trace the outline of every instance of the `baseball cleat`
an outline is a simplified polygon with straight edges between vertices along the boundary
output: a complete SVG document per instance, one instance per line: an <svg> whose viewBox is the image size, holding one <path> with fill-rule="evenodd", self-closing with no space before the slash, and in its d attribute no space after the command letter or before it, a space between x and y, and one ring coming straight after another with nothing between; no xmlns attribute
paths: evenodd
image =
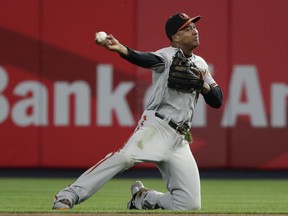
<svg viewBox="0 0 288 216"><path fill-rule="evenodd" d="M128 201L127 205L127 209L134 210L132 209L137 209L135 205L135 201L132 197L131 200Z"/></svg>
<svg viewBox="0 0 288 216"><path fill-rule="evenodd" d="M57 210L70 210L71 208L71 203L68 199L64 199L58 200L55 198L55 199L52 209Z"/></svg>
<svg viewBox="0 0 288 216"><path fill-rule="evenodd" d="M132 184L130 188L132 197L128 202L127 204L127 208L131 210L134 209L138 209L135 204L135 200L136 196L141 197L142 193L143 192L147 192L148 190L148 189L144 187L143 183L140 181L136 181L136 182Z"/></svg>
<svg viewBox="0 0 288 216"><path fill-rule="evenodd" d="M142 182L141 181L137 181L133 183L130 188L131 192L131 195L134 196L140 189L144 188L144 186Z"/></svg>

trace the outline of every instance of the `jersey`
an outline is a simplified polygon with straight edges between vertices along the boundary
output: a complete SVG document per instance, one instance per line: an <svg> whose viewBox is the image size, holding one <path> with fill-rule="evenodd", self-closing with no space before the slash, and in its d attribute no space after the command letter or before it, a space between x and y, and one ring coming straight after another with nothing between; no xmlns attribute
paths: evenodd
<svg viewBox="0 0 288 216"><path fill-rule="evenodd" d="M181 123L186 122L190 128L192 124L192 120L197 102L199 94L195 91L192 93L185 93L181 92L168 88L168 82L169 70L172 63L173 57L178 50L178 48L171 47L167 47L154 52L154 54L160 57L165 64L160 64L153 68L152 69L152 81L153 89L151 97L146 106L145 110L153 110L162 114L163 115L168 116L176 122ZM208 66L204 59L197 55L193 54L188 60L195 63L198 68L204 73L204 79L209 85L213 86L217 86L217 84L210 74L208 70Z"/></svg>

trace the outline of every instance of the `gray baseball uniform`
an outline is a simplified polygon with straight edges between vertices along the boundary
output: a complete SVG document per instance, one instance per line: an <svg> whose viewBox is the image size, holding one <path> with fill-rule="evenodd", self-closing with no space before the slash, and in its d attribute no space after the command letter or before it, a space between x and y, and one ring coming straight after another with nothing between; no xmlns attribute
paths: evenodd
<svg viewBox="0 0 288 216"><path fill-rule="evenodd" d="M153 190L150 190L141 202L141 208L146 209L153 209L157 208L170 209L198 209L201 207L200 186L200 180L197 165L190 149L189 144L182 134L177 131L175 125L186 123L190 129L192 123L192 119L199 94L196 91L191 93L184 93L168 88L167 81L172 58L178 49L171 47L167 47L153 53L148 54L148 56L158 59L148 66L152 68L153 84L153 93L133 134L125 144L119 151L110 153L103 159L84 173L72 184L58 193L56 199L60 200L66 198L71 202L71 207L84 201L96 192L109 180L118 173L123 171L138 163L145 162L153 162L159 169L167 186L168 192L164 193ZM217 89L217 84L209 73L207 63L200 57L194 54L188 59L196 64L199 69L204 73L204 80L210 85L212 89ZM211 102L211 98L216 97L215 91L212 96L204 96L205 101L212 106ZM135 53L141 57L142 53ZM136 61L129 59L134 63Z"/></svg>

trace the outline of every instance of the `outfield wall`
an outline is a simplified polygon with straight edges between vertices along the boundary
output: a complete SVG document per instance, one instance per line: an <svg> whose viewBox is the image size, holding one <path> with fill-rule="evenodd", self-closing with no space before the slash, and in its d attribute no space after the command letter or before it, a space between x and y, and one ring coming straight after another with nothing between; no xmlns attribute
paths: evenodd
<svg viewBox="0 0 288 216"><path fill-rule="evenodd" d="M180 1L170 0L112 0L108 1L90 0L0 0L0 168L20 167L51 168L86 168L103 158L108 152L118 150L132 133L150 93L151 75L149 71L132 65L118 56L94 44L94 32L103 30L114 35L124 44L132 48L147 51L153 51L170 44L164 33L164 24L169 15L182 11L192 16L203 15L197 26L200 34L200 47L194 52L206 59L215 78L224 92L224 106L219 110L214 110L206 106L201 98L198 105L192 131L195 143L191 146L200 168L239 168L288 169L287 117L288 73L285 65L288 54L288 35L286 10L288 6L288 1L284 0L230 0L184 0Z"/></svg>

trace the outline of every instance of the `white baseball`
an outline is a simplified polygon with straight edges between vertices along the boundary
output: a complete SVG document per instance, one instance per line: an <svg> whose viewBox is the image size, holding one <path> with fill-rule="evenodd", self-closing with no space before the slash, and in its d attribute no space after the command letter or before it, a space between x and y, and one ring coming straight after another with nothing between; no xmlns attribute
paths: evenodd
<svg viewBox="0 0 288 216"><path fill-rule="evenodd" d="M102 31L98 32L97 32L95 36L96 36L96 38L97 42L101 43L105 40L107 36L106 32Z"/></svg>

